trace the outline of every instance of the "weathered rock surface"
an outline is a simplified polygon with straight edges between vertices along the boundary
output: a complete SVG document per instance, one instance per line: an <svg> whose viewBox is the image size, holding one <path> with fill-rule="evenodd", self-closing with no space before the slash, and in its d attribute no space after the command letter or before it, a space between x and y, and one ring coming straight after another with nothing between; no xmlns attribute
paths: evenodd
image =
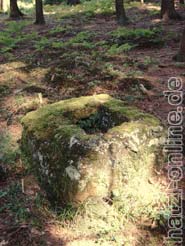
<svg viewBox="0 0 185 246"><path fill-rule="evenodd" d="M22 138L22 150L28 159L33 170L52 201L56 201L61 204L82 202L89 198L96 197L105 198L112 197L120 199L127 188L128 183L135 183L134 179L141 176L143 182L147 182L153 175L154 169L157 169L161 163L161 145L164 138L164 130L160 123L156 118L133 107L128 107L121 101L104 94L100 95L76 98L62 101L46 106L36 111L29 113L21 120L24 127Z"/></svg>

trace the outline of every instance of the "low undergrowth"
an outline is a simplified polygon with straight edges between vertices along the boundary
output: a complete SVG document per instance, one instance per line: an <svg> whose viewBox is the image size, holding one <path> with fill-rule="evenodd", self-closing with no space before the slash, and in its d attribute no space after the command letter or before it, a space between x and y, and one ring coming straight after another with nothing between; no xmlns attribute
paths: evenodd
<svg viewBox="0 0 185 246"><path fill-rule="evenodd" d="M0 164L4 166L5 169L10 168L16 161L16 160L20 154L19 148L17 143L13 142L11 136L8 132L4 131L6 132L0 132L0 140L1 138L0 147Z"/></svg>
<svg viewBox="0 0 185 246"><path fill-rule="evenodd" d="M133 48L142 48L160 46L164 44L164 39L161 34L162 32L161 28L145 29L140 28L134 29L122 28L118 28L118 29L112 32L111 33L113 45L112 47L117 48L119 52L120 51L128 51L132 49Z"/></svg>
<svg viewBox="0 0 185 246"><path fill-rule="evenodd" d="M14 223L25 223L30 215L29 210L26 206L27 203L27 207L29 203L29 199L25 197L22 193L21 186L21 184L16 182L12 182L9 186L4 189L1 189L0 192L1 203L0 214L7 213L8 213L10 217L12 215L14 219Z"/></svg>

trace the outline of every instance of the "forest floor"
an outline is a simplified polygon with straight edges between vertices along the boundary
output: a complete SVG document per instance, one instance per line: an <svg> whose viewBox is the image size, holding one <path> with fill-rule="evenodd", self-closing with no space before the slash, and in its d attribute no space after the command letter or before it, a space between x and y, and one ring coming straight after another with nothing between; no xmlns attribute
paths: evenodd
<svg viewBox="0 0 185 246"><path fill-rule="evenodd" d="M86 235L82 232L74 233L67 222L60 221L66 215L51 211L42 191L35 180L25 167L24 161L20 159L19 145L22 131L20 120L23 115L46 104L73 97L105 93L109 94L156 116L166 125L167 121L167 115L170 109L167 100L163 95L164 91L168 90L167 84L169 78L178 76L185 82L185 64L173 61L172 57L178 52L180 39L185 21L174 21L162 22L159 17L159 5L142 4L134 2L126 6L131 23L123 29L117 26L112 6L109 1L103 1L102 6L94 0L75 7L59 6L45 6L46 18L46 25L42 26L33 25L33 17L28 17L17 22L8 20L6 15L0 14L0 148L0 163L3 168L0 172L0 245L48 245L83 246L100 245L121 246L116 240L104 239L104 235ZM130 225L128 232L129 237L133 239L132 244L123 244L128 246L151 245L165 245L165 235L160 231L145 229L138 225ZM179 11L183 14L185 7L180 6ZM144 29L150 30L145 33ZM24 193L22 186L24 182Z"/></svg>

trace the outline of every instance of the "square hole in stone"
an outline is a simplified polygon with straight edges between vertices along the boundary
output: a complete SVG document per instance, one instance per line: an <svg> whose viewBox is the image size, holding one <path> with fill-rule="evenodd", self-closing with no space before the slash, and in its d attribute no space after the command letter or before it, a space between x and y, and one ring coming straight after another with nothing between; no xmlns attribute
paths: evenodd
<svg viewBox="0 0 185 246"><path fill-rule="evenodd" d="M104 106L100 106L99 108L98 106L96 113L94 113L85 118L81 118L76 124L82 128L87 134L104 133L105 133L110 129L116 126L120 125L125 122L128 122L128 118L126 117L121 116L116 112L112 112L107 108Z"/></svg>

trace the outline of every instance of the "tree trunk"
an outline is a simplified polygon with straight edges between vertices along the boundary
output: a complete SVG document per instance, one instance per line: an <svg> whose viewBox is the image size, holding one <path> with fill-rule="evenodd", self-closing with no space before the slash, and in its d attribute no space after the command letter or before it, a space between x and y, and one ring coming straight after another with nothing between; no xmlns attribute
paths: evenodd
<svg viewBox="0 0 185 246"><path fill-rule="evenodd" d="M3 11L3 0L0 0L0 11Z"/></svg>
<svg viewBox="0 0 185 246"><path fill-rule="evenodd" d="M67 0L67 4L69 5L73 5L80 4L80 0Z"/></svg>
<svg viewBox="0 0 185 246"><path fill-rule="evenodd" d="M179 51L177 55L173 57L173 59L179 62L185 62L185 30L184 28L183 34L181 40L180 47Z"/></svg>
<svg viewBox="0 0 185 246"><path fill-rule="evenodd" d="M46 23L45 22L43 11L43 5L42 0L36 0L36 19L35 24L41 25Z"/></svg>
<svg viewBox="0 0 185 246"><path fill-rule="evenodd" d="M125 12L124 4L124 0L115 0L116 13L117 19L118 24L123 25L127 24L128 23L128 19Z"/></svg>
<svg viewBox="0 0 185 246"><path fill-rule="evenodd" d="M180 15L179 15L175 9L175 5L174 0L162 0L161 3L161 18L165 20L173 19L177 20L181 20L182 19Z"/></svg>
<svg viewBox="0 0 185 246"><path fill-rule="evenodd" d="M24 16L24 15L19 9L17 4L17 0L10 0L10 18L17 19L18 19Z"/></svg>

